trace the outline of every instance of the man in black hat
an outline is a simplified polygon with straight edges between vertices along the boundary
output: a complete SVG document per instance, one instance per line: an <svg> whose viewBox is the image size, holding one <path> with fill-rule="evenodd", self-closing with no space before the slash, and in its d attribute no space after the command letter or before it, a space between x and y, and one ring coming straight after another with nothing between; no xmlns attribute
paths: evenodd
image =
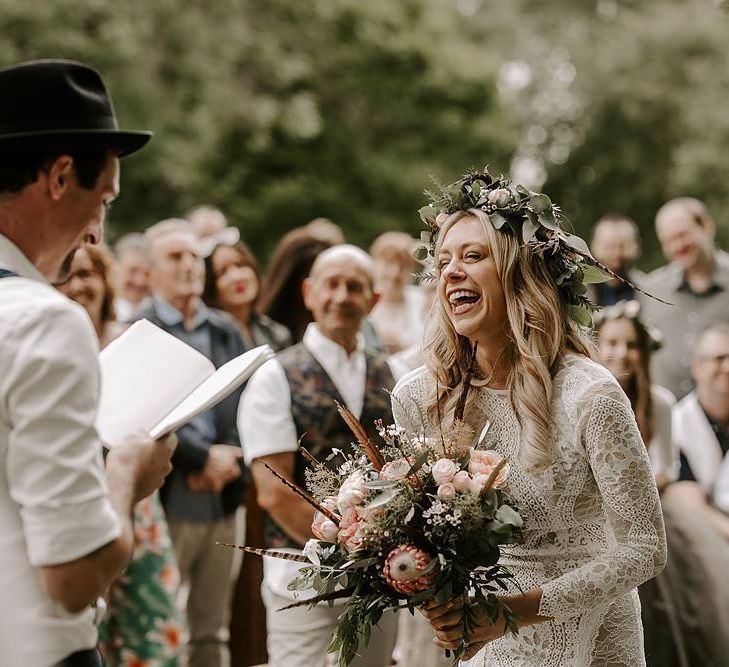
<svg viewBox="0 0 729 667"><path fill-rule="evenodd" d="M110 99L98 72L77 62L51 60L25 63L0 70L0 369L0 495L0 592L0 643L3 665L29 667L101 665L96 650L95 601L120 574L131 556L133 541L132 510L135 503L158 488L169 471L175 437L157 443L142 434L108 453L105 472L101 460L101 446L94 426L98 395L97 341L85 311L55 290L50 283L62 280L79 245L101 242L105 210L119 192L119 158L144 146L151 134L119 130Z"/></svg>

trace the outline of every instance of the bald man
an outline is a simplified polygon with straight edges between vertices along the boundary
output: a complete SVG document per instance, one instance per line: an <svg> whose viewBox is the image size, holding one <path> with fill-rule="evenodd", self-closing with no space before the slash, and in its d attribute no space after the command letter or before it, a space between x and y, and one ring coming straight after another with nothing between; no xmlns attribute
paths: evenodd
<svg viewBox="0 0 729 667"><path fill-rule="evenodd" d="M373 424L377 420L393 422L387 391L395 385L389 366L382 356L365 349L364 340L359 332L361 323L377 301L372 284L372 260L364 251L352 245L339 245L320 253L303 285L304 303L315 321L307 328L301 343L280 353L276 359L264 365L250 380L240 404L238 423L246 459L256 483L258 502L267 514L266 546L297 552L311 537L312 508L282 484L263 466L264 462L303 487L304 460L298 449L299 443L320 461L332 466L342 464L337 458L327 460L334 449L349 452L351 435L336 411L336 401L348 406L375 440L380 439ZM294 562L265 558L262 594L267 613L269 667L323 667L327 648L341 607L321 604L312 609L300 608L279 612L275 611L295 601L287 586L300 567ZM383 619L368 648L352 664L358 667L383 667L390 665L396 632L394 615Z"/></svg>
<svg viewBox="0 0 729 667"><path fill-rule="evenodd" d="M642 296L645 318L661 330L664 336L664 346L653 358L654 381L672 391L679 400L692 390L693 382L690 369L692 353L698 334L711 324L729 317L729 255L715 247L715 224L704 204L695 198L681 197L669 201L660 208L656 217L656 233L669 264L650 273L640 285L650 293L659 296L676 306L669 306Z"/></svg>

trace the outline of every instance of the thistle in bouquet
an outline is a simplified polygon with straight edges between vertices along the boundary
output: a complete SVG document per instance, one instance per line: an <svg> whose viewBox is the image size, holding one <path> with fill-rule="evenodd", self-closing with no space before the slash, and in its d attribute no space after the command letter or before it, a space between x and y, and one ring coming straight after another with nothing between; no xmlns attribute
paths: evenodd
<svg viewBox="0 0 729 667"><path fill-rule="evenodd" d="M497 452L484 448L488 440L482 436L474 447L473 431L461 420L462 407L456 409L457 419L446 435L436 439L427 437L424 432L378 423L384 446L376 447L353 415L340 405L340 412L357 438L353 453L343 457L345 462L332 470L312 459L306 476L308 490L324 511L316 512L311 529L316 538L308 542L303 553L311 562L288 587L296 591L315 590L315 597L292 606L346 599L329 650L339 653L340 666L348 664L355 656L360 643L367 644L371 630L385 611L401 608L412 610L431 599L441 604L458 597L463 603L464 642L454 655L456 662L465 652L476 621L475 607L480 607L494 622L502 614L510 631L517 632L514 614L501 602L497 593L506 589L511 575L499 562L501 545L515 543L521 538L522 518L503 490L509 477L509 463Z"/></svg>

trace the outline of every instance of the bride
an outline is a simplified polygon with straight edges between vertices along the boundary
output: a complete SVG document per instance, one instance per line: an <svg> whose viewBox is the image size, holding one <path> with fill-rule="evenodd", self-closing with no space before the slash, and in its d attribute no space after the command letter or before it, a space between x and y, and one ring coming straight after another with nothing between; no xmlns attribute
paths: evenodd
<svg viewBox="0 0 729 667"><path fill-rule="evenodd" d="M493 622L479 613L464 659L474 658L469 665L602 667L645 665L637 586L662 571L666 558L664 525L651 466L628 399L610 373L592 359L592 346L579 324L589 323L584 282L598 279L583 241L558 229L559 213L546 196L475 171L442 191L434 206L420 210L432 230L430 254L435 261L438 288L425 349L426 365L403 377L393 392L396 419L401 425L426 415L433 435L449 427L465 375L472 377L464 418L478 435L488 422L489 447L508 457L511 469L506 490L525 519L524 543L503 550L501 562L513 572L516 586L501 598L518 616L519 634L507 633L503 617ZM457 648L463 638L462 611L455 600L441 606L430 604L424 610L440 647Z"/></svg>

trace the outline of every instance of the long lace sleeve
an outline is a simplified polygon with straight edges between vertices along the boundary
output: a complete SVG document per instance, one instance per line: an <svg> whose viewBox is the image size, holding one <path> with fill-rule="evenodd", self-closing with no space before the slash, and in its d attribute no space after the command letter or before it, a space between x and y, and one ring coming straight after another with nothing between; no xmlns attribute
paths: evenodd
<svg viewBox="0 0 729 667"><path fill-rule="evenodd" d="M629 402L618 386L612 382L601 381L584 392L581 425L581 437L604 505L607 519L608 548L603 554L545 584L543 589L539 612L543 616L563 620L610 601L656 575L663 569L666 559L666 542L662 514L653 474L646 450L641 440Z"/></svg>
<svg viewBox="0 0 729 667"><path fill-rule="evenodd" d="M393 417L396 425L417 433L427 429L426 411L425 407L427 387L426 378L427 371L423 368L419 368L405 375L396 385L392 392L392 405Z"/></svg>

